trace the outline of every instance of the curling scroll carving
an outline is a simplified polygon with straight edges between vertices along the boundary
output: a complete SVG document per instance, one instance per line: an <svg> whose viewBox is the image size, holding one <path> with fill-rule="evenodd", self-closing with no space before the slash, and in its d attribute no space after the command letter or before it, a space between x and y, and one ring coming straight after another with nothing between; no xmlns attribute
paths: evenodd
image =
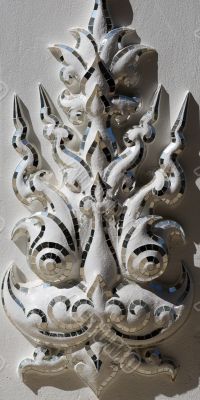
<svg viewBox="0 0 200 400"><path fill-rule="evenodd" d="M151 48L137 43L135 30L127 28L115 28L108 12L106 1L97 0L87 30L78 28L70 30L77 42L73 48L63 44L50 45L50 51L62 65L60 77L65 86L58 101L66 116L65 123L55 112L44 88L40 84L41 119L44 124L44 136L48 139L54 160L60 168L63 177L62 184L56 186L51 172L42 169L40 156L35 146L29 142L29 129L20 100L16 95L14 101L14 126L13 146L22 158L13 175L13 189L18 199L29 208L36 199L40 204L41 210L18 222L14 228L12 235L14 242L21 236L27 239L27 262L35 277L32 281L21 281L18 268L14 265L7 271L2 284L2 299L7 315L14 324L36 347L33 358L23 360L18 368L23 376L28 371L53 374L68 368L73 369L97 395L122 370L145 375L164 373L176 378L176 363L162 355L158 348L158 344L177 331L186 319L190 310L192 299L191 280L186 266L179 259L173 267L176 271L176 279L172 283L166 276L174 258L169 259L168 240L184 245L184 233L182 227L176 222L156 214L155 203L164 201L168 206L177 205L184 193L185 183L184 173L178 161L178 156L184 147L184 135L189 95L187 94L171 133L171 141L161 154L158 167L144 186L137 181L138 168L144 159L149 145L155 138L162 89L159 85L147 110L143 110L143 99L135 95L135 88L141 78L138 71L140 60L155 51ZM132 118L138 111L141 115L138 125L133 125ZM127 97L127 86L132 95Z"/></svg>

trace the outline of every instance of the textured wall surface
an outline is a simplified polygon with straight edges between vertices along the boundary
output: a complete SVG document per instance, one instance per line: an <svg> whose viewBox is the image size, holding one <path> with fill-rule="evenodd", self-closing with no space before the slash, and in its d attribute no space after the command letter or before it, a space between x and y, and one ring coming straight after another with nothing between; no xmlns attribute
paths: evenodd
<svg viewBox="0 0 200 400"><path fill-rule="evenodd" d="M200 395L199 381L200 371L200 312L197 311L200 300L200 275L198 267L200 267L200 192L200 182L197 175L200 170L199 148L200 144L199 115L200 91L200 0L125 0L110 0L110 4L115 20L135 28L143 43L151 46L158 51L158 81L162 83L166 91L163 103L161 117L165 126L172 125L186 91L191 91L193 98L190 105L189 129L186 134L186 148L181 160L186 173L187 187L184 199L179 208L169 213L184 226L187 237L183 257L191 269L195 284L195 306L189 319L184 328L166 342L162 347L165 352L180 361L180 369L176 382L171 382L164 376L147 379L128 375L121 376L116 383L109 387L103 396L103 400L109 399L160 400L171 398L184 400L192 398L199 399ZM15 198L11 185L12 173L19 159L10 144L13 130L12 117L13 92L18 93L30 111L34 130L39 138L42 153L47 163L51 163L50 152L42 133L42 126L39 116L39 106L38 83L42 82L55 102L62 85L58 79L59 66L46 48L51 43L72 41L66 29L75 26L86 26L93 6L92 0L1 0L0 27L1 31L0 40L1 58L0 81L0 166L0 231L1 277L12 260L25 268L26 264L25 259L10 239L11 230L16 221L29 214ZM60 400L69 399L92 400L96 398L91 390L87 389L73 374L68 373L64 376L52 379L35 377L28 380L26 385L22 384L17 375L17 366L20 360L32 354L32 347L22 335L7 320L1 306L0 359L0 400L25 400L54 400L57 396ZM160 146L168 141L167 136L160 141Z"/></svg>

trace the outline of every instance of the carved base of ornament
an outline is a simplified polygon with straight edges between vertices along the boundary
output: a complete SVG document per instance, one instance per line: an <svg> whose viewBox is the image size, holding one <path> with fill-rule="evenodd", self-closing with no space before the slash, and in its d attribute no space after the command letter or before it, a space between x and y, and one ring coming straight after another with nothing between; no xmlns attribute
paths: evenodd
<svg viewBox="0 0 200 400"><path fill-rule="evenodd" d="M32 360L28 358L22 361L19 366L19 374L25 383L28 375L33 373L51 376L55 376L61 374L66 370L73 370L86 385L90 387L97 396L100 396L103 391L114 379L118 374L123 373L132 375L137 374L149 376L160 374L166 374L174 381L176 377L178 368L173 361L164 357L158 349L131 350L126 352L121 357L119 347L112 344L108 346L104 343L100 342L96 342L91 345L86 343L85 348L78 351L73 352L73 350L69 353L61 351L60 352L47 348L37 347L34 352Z"/></svg>

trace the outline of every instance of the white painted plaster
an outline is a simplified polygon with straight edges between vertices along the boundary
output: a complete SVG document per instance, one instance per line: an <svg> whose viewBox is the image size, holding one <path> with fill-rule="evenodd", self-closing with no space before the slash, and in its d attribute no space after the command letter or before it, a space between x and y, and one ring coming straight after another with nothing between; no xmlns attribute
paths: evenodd
<svg viewBox="0 0 200 400"><path fill-rule="evenodd" d="M1 165L0 174L0 217L5 218L5 228L0 219L1 261L1 277L9 264L13 261L26 267L25 259L10 240L10 233L15 222L25 216L25 210L14 195L11 184L12 173L19 159L10 144L13 130L12 117L13 91L17 92L23 100L30 112L35 133L39 136L43 154L47 162L51 163L50 152L42 133L42 126L39 116L38 82L42 82L55 102L62 85L58 79L59 66L47 49L48 44L54 42L71 42L67 29L73 26L86 26L93 6L92 0L52 0L1 0L0 28L1 70L0 80L5 84L1 86L2 100L0 104ZM200 32L200 4L198 0L132 0L131 5L134 10L134 17L132 22L130 3L126 1L112 0L118 21L121 14L125 23L132 24L144 43L153 47L157 50L159 58L158 68L160 80L170 97L171 126L174 121L186 90L190 91L198 105L200 101ZM170 398L185 400L200 398L200 390L198 386L200 371L200 314L194 310L186 326L162 346L171 357L179 358L181 369L174 384L162 376L151 379L134 376L123 376L106 391L102 399L130 400L162 400ZM8 321L1 307L0 376L0 400L36 400L53 400L57 398L61 400L95 400L95 395L71 374L53 380L36 378L29 380L27 386L21 383L17 374L17 366L20 360L32 354L32 347L28 342ZM191 129L187 134L188 145L182 162L187 172L188 187L183 204L174 214L183 225L188 238L184 256L191 268L196 284L196 302L200 301L199 290L200 275L198 268L194 268L193 256L196 251L194 244L200 244L200 211L199 192L195 182L197 178L192 171L200 165L198 154L200 142L198 120L198 108L194 103L191 112ZM200 266L197 252L195 266ZM166 99L166 118L169 118ZM124 12L117 11L124 6Z"/></svg>

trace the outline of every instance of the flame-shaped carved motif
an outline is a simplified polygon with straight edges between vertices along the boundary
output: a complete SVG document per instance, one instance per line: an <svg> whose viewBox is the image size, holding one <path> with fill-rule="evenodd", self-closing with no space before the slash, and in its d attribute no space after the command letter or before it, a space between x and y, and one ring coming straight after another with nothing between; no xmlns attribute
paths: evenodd
<svg viewBox="0 0 200 400"><path fill-rule="evenodd" d="M184 233L179 223L155 214L155 204L160 201L175 206L184 194L185 182L184 174L177 157L184 147L184 135L189 99L187 94L171 133L171 142L161 154L158 168L153 173L152 179L144 185L138 182L138 168L145 157L148 147L156 138L156 126L159 116L162 87L158 86L148 110L143 109L143 99L138 96L138 82L142 79L139 68L141 60L148 58L153 49L139 44L136 32L128 28L115 28L109 13L106 0L96 0L87 31L79 28L70 30L76 41L75 48L60 43L49 47L51 52L62 65L60 77L65 87L58 100L66 116L66 123L57 114L43 86L39 86L41 109L40 115L44 126L44 135L50 142L53 158L59 167L63 178L59 188L55 184L52 172L42 169L41 159L36 148L28 139L29 128L20 99L15 95L13 116L15 128L12 145L22 158L13 175L13 189L18 199L28 207L37 200L41 209L18 222L14 228L12 235L14 241L23 236L27 241L27 261L36 279L30 282L20 278L21 274L16 266L12 266L5 275L2 285L2 301L9 318L21 332L35 344L34 358L22 361L19 368L22 375L31 370L53 374L68 368L72 369L99 395L103 388L121 371L149 375L163 372L174 378L176 374L176 364L161 355L157 347L158 343L174 333L183 323L188 315L191 305L192 293L190 276L183 261L174 266L174 281L168 279L167 272L174 257L169 258L168 245L169 239L181 244L184 240ZM139 114L140 118L138 125L133 126L132 119Z"/></svg>

